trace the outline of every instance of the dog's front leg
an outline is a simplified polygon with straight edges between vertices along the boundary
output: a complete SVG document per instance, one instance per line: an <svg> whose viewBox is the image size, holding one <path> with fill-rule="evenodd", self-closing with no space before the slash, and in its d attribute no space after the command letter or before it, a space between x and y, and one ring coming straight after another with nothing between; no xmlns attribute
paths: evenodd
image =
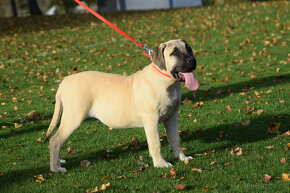
<svg viewBox="0 0 290 193"><path fill-rule="evenodd" d="M150 154L153 160L154 167L168 167L173 165L168 162L166 162L162 156L161 151L161 147L158 129L158 118L157 116L147 115L143 117L143 122L147 140L149 151Z"/></svg>
<svg viewBox="0 0 290 193"><path fill-rule="evenodd" d="M170 147L173 152L175 157L182 161L193 159L193 157L189 156L185 156L185 155L180 146L180 137L178 131L178 111L176 111L170 118L163 122L166 130L168 141L170 145Z"/></svg>

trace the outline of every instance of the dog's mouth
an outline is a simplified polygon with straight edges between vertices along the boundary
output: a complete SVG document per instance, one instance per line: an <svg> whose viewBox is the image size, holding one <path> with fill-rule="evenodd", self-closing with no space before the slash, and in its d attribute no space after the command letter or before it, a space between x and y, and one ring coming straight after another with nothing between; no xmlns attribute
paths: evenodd
<svg viewBox="0 0 290 193"><path fill-rule="evenodd" d="M172 71L172 74L174 78L182 82L185 82L186 87L190 89L191 90L197 90L199 86L198 82L194 75L193 71L190 68L190 70L185 72L177 71L177 70L176 66Z"/></svg>

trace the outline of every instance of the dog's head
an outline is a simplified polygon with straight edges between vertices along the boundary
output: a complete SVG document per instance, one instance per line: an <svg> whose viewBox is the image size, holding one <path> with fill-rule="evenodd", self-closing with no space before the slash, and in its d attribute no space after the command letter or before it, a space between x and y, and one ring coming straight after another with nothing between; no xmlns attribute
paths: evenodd
<svg viewBox="0 0 290 193"><path fill-rule="evenodd" d="M193 55L192 49L185 40L180 39L178 40L171 40L167 42L160 44L158 48L156 48L152 54L152 59L153 63L157 65L161 70L164 70L174 78L179 81L185 81L188 88L195 91L198 87L198 83L194 76L192 71L196 69L196 61Z"/></svg>

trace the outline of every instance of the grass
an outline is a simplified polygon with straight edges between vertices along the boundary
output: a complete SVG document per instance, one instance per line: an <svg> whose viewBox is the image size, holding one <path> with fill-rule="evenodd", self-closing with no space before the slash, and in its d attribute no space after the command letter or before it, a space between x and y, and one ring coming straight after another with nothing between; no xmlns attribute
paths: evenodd
<svg viewBox="0 0 290 193"><path fill-rule="evenodd" d="M90 15L66 15L51 17L40 17L1 19L0 32L1 109L0 116L0 192L84 192L88 189L110 182L109 192L120 192L125 189L129 192L203 192L289 192L289 183L281 180L282 173L289 174L289 153L285 150L289 142L289 137L281 136L277 133L269 133L270 124L279 126L280 133L286 132L290 126L289 89L290 72L289 63L289 1L279 2L249 3L220 7L207 7L111 14L104 16L141 43L153 49L166 40L181 38L187 40L193 49L199 66L195 73L201 85L198 91L192 92L183 87L183 103L180 107L179 125L182 144L187 155L192 155L195 159L187 164L175 160L169 149L166 137L162 137L162 151L165 159L174 164L174 169L178 171L176 178L170 178L170 168L155 169L148 154L145 135L143 129L120 130L110 130L97 120L89 119L70 137L64 146L62 156L68 162L65 166L69 171L62 174L52 174L49 170L49 150L43 140L53 112L55 92L62 78L77 71L94 70L123 74L130 74L150 63L141 53L139 48ZM143 162L151 165L135 175L137 170L146 167L137 162L142 154ZM238 147L242 149L242 156L231 155L231 150ZM92 164L87 167L80 166L81 160L89 160ZM137 150L132 144L133 135L139 141ZM178 190L174 187L179 184L186 184L186 190ZM77 152L73 154L67 154L69 144ZM45 180L41 183L37 182L36 175L42 175ZM269 182L263 181L265 173L272 177ZM160 124L160 136L164 134L163 125ZM192 170L192 168L203 169L202 173ZM250 120L250 124L244 127L246 120ZM281 162L282 157L286 159L286 163Z"/></svg>

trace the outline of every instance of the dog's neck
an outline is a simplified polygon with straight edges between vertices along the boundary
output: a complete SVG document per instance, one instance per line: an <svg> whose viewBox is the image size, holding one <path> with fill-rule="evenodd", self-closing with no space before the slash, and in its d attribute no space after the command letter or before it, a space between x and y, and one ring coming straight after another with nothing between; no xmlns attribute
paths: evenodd
<svg viewBox="0 0 290 193"><path fill-rule="evenodd" d="M166 73L163 72L153 63L150 64L161 74L169 78L173 78L171 76Z"/></svg>

